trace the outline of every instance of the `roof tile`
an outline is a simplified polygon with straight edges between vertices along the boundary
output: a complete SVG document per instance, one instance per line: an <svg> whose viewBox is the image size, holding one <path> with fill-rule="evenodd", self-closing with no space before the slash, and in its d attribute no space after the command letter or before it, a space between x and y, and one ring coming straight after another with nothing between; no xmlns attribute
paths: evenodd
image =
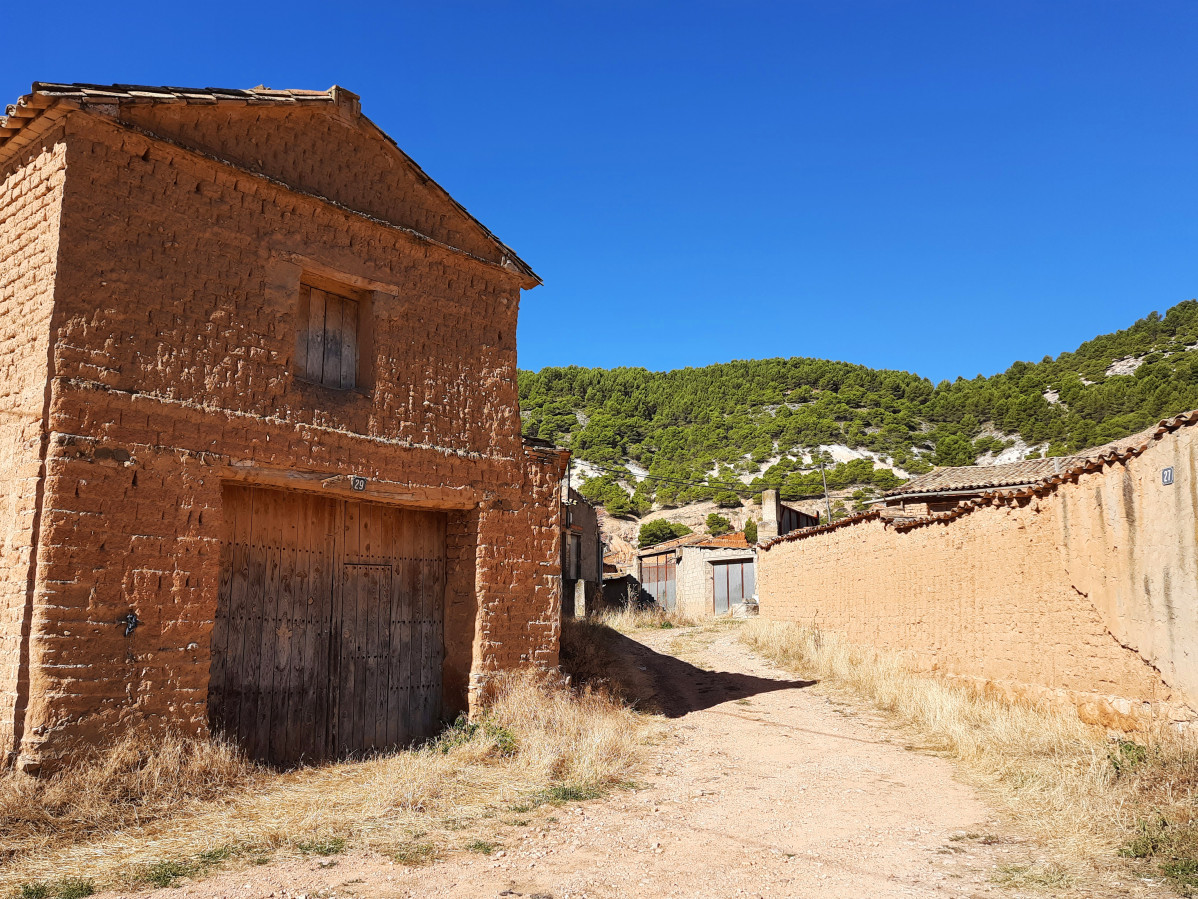
<svg viewBox="0 0 1198 899"><path fill-rule="evenodd" d="M882 495L891 497L904 496L932 495L945 492L975 489L997 489L1031 485L1083 466L1089 461L1109 455L1123 453L1130 447L1145 446L1161 425L1155 425L1136 434L1068 456L1034 459L1004 464L942 467L912 479L900 486L887 491Z"/></svg>
<svg viewBox="0 0 1198 899"><path fill-rule="evenodd" d="M43 110L61 100L83 106L90 104L110 106L114 103L174 103L204 105L223 103L238 105L254 104L305 105L325 103L334 104L347 97L355 101L358 95L336 86L327 90L273 89L260 86L250 89L209 87L201 88L144 85L34 82L30 94L23 96L15 106L9 107L8 116L0 116L0 149L18 137L27 124L38 118ZM525 277L525 287L537 286L542 281L525 261L480 222L404 153L405 158L421 179L437 190L483 232L500 254L498 265ZM378 128L378 133L399 151L403 152L389 135ZM14 114L18 106L30 108L31 115Z"/></svg>

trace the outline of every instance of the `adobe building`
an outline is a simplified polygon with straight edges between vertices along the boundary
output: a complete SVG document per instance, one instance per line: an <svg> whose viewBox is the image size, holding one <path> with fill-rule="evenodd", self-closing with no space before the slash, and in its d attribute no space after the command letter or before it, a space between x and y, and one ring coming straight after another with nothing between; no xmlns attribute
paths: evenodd
<svg viewBox="0 0 1198 899"><path fill-rule="evenodd" d="M1007 494L1021 491L1112 452L1121 452L1143 441L1138 434L1068 456L1030 459L1004 464L939 467L886 492L868 505L876 505L883 517L892 520L915 519L948 512L963 504L992 493Z"/></svg>
<svg viewBox="0 0 1198 899"><path fill-rule="evenodd" d="M803 528L820 526L820 517L818 513L812 515L782 501L778 489L767 489L762 492L762 519L758 526L758 538L760 543Z"/></svg>
<svg viewBox="0 0 1198 899"><path fill-rule="evenodd" d="M597 509L576 490L568 488L562 510L563 539L562 550L562 596L561 605L563 617L581 618L601 610L604 574L603 567L603 544L599 526Z"/></svg>
<svg viewBox="0 0 1198 899"><path fill-rule="evenodd" d="M904 486L908 515L897 517L880 508L828 525L796 531L761 543L758 554L759 609L763 618L793 622L838 635L850 643L894 653L912 668L948 676L993 692L1076 709L1084 720L1119 730L1147 729L1167 721L1183 727L1198 721L1198 412L1190 411L1130 437L1073 456L995 475L983 467L941 476L942 494L913 492L914 481Z"/></svg>
<svg viewBox="0 0 1198 899"><path fill-rule="evenodd" d="M638 553L638 578L646 594L664 610L695 618L741 613L756 602L756 578L755 549L746 542L743 532L717 536L690 534L646 548Z"/></svg>
<svg viewBox="0 0 1198 899"><path fill-rule="evenodd" d="M133 722L228 731L255 757L287 764L406 744L476 701L493 671L557 664L560 590L560 491L567 455L521 443L516 381L516 331L520 292L540 283L533 271L456 202L361 113L357 96L337 86L327 91L185 89L38 84L0 119L0 746L7 759L31 771Z"/></svg>

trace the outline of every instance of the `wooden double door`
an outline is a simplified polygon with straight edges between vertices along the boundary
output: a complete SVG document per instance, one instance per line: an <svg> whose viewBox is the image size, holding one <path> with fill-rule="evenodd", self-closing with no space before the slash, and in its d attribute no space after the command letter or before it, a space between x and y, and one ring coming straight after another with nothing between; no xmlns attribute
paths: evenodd
<svg viewBox="0 0 1198 899"><path fill-rule="evenodd" d="M208 707L211 727L235 738L254 759L285 765L389 749L435 733L441 716L446 527L445 514L254 487L227 485L223 491L226 532L223 544L218 604L213 633Z"/></svg>

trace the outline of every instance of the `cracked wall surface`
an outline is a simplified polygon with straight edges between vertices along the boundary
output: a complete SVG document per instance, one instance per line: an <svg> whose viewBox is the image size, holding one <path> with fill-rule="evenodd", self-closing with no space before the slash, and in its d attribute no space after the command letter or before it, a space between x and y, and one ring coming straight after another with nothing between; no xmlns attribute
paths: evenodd
<svg viewBox="0 0 1198 899"><path fill-rule="evenodd" d="M759 552L758 573L761 616L818 625L857 643L897 652L916 668L968 679L1004 693L1075 704L1084 719L1120 729L1136 729L1162 717L1190 721L1198 700L1198 428L1186 425L1151 439L1143 452L1018 500L983 506L954 519L901 530L875 516ZM1161 471L1173 468L1173 483L1165 484Z"/></svg>
<svg viewBox="0 0 1198 899"><path fill-rule="evenodd" d="M438 245L107 119L73 111L52 134L0 173L0 582L0 752L31 771L139 721L204 734L211 648L225 522L221 485L233 482L447 512L449 575L444 604L444 708L451 714L467 706L496 671L557 665L560 591L560 489L566 458L556 451L527 449L521 441L516 380L516 330L522 278L494 264ZM370 304L361 344L372 368L369 388L336 392L296 376L297 296L303 278L330 279ZM371 177L353 166L333 165L320 129L308 142L271 144L329 193L355 199ZM229 146L271 137L252 107L213 118ZM407 224L427 225L427 201L400 183L395 196L415 196L410 212L392 204L381 210ZM141 624L128 634L120 622L132 611Z"/></svg>

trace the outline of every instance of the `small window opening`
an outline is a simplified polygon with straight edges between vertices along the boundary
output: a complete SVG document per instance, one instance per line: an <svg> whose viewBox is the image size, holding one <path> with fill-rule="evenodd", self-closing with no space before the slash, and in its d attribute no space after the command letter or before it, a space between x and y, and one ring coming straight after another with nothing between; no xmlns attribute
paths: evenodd
<svg viewBox="0 0 1198 899"><path fill-rule="evenodd" d="M358 384L358 374L360 323L360 305L357 299L302 283L300 287L297 322L296 359L296 373L306 380L335 389L354 389Z"/></svg>

